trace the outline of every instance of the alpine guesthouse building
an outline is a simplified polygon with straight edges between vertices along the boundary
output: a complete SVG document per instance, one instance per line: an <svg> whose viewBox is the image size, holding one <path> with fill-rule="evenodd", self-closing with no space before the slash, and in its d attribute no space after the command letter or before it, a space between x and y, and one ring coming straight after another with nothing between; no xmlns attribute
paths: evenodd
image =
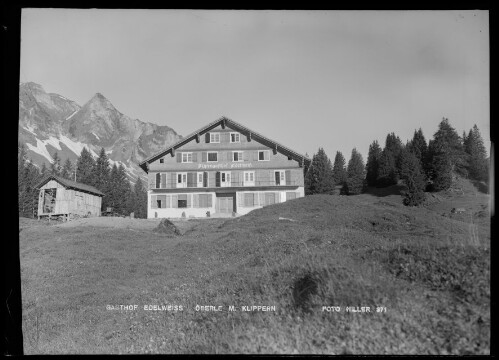
<svg viewBox="0 0 499 360"><path fill-rule="evenodd" d="M148 218L167 218L221 216L241 215L265 206L290 200L304 196L304 168L308 168L310 159L227 118L222 117L177 142L172 146L144 160L139 166L148 174Z"/></svg>

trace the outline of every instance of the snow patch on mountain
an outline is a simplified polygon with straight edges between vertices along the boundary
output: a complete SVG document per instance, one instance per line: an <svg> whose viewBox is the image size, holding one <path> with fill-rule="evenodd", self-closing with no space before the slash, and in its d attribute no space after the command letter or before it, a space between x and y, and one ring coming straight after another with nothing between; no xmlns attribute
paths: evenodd
<svg viewBox="0 0 499 360"><path fill-rule="evenodd" d="M47 150L44 141L42 141L38 139L36 139L37 142L36 147L29 143L26 143L27 146L29 150L35 152L49 160L50 163L53 163L53 159L49 152Z"/></svg>
<svg viewBox="0 0 499 360"><path fill-rule="evenodd" d="M33 126L25 125L27 126L23 126L23 128L32 134L36 136L38 135L33 131L35 130Z"/></svg>
<svg viewBox="0 0 499 360"><path fill-rule="evenodd" d="M98 139L96 140L100 140L100 138L93 132L90 133L92 134Z"/></svg>
<svg viewBox="0 0 499 360"><path fill-rule="evenodd" d="M81 152L83 149L83 147L87 147L87 148L93 156L98 157L98 155L93 150L89 148L87 144L80 142L75 141L61 134L60 135L60 142L61 142L77 155L80 156Z"/></svg>
<svg viewBox="0 0 499 360"><path fill-rule="evenodd" d="M77 108L77 110L73 112L70 116L65 119L66 120L68 120L72 118L79 110Z"/></svg>
<svg viewBox="0 0 499 360"><path fill-rule="evenodd" d="M42 140L43 144L46 145L50 145L57 149L58 150L62 150L59 143L60 143L59 139L56 138L52 136L50 136L49 139L45 140Z"/></svg>

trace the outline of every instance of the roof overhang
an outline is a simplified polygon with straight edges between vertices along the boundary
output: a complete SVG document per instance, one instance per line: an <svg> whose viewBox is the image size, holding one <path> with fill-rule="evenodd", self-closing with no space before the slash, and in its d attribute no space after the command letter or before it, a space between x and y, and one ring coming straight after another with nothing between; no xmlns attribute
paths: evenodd
<svg viewBox="0 0 499 360"><path fill-rule="evenodd" d="M302 166L308 167L311 163L311 159L292 150L258 133L253 131L234 121L225 117L223 117L192 133L180 140L168 148L153 155L142 162L139 165L147 174L149 170L149 164L168 154L174 154L174 151L184 145L193 140L200 142L201 140L201 136L220 125L223 128L227 127L233 130L237 131L246 136L251 140L255 140L269 147L276 153L278 152L297 162Z"/></svg>

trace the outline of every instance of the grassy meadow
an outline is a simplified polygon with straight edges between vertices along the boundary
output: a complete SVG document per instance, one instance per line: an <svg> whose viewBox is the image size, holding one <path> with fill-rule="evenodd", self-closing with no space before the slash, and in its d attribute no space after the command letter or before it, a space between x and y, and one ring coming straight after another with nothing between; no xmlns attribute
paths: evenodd
<svg viewBox="0 0 499 360"><path fill-rule="evenodd" d="M472 185L463 181L462 192L441 193L425 208L407 208L397 193L375 191L357 196L316 195L266 207L237 218L174 221L183 236L171 236L152 231L160 220L118 219L83 219L68 223L50 224L21 218L20 241L24 347L25 354L234 353L327 354L490 354L490 229L489 196L476 191ZM144 305L183 305L183 311L146 311ZM240 306L275 305L276 312L245 312ZM195 311L196 305L224 306L222 311ZM138 310L107 310L106 305L135 305ZM345 312L345 306L370 307L371 312ZM322 311L323 306L340 306L341 312ZM466 213L454 214L449 211L454 207L466 207ZM228 306L235 306L238 311L228 311Z"/></svg>

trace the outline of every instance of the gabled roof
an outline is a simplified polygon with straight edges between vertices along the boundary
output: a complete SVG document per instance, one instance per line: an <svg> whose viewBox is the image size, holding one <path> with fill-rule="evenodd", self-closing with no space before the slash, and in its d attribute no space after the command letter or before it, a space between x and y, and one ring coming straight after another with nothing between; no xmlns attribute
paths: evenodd
<svg viewBox="0 0 499 360"><path fill-rule="evenodd" d="M226 117L221 117L221 118L190 134L177 142L168 148L157 153L144 160L139 165L147 174L148 170L148 164L155 161L169 153L206 133L220 125L224 128L226 126L243 134L249 136L253 139L301 163L308 167L310 165L311 159L288 148L236 122Z"/></svg>
<svg viewBox="0 0 499 360"><path fill-rule="evenodd" d="M50 180L54 180L58 182L66 188L78 190L84 192L90 193L99 196L104 196L104 194L100 191L94 187L89 185L80 183L70 180L54 175L48 175L42 180L38 184L35 188L40 188Z"/></svg>

